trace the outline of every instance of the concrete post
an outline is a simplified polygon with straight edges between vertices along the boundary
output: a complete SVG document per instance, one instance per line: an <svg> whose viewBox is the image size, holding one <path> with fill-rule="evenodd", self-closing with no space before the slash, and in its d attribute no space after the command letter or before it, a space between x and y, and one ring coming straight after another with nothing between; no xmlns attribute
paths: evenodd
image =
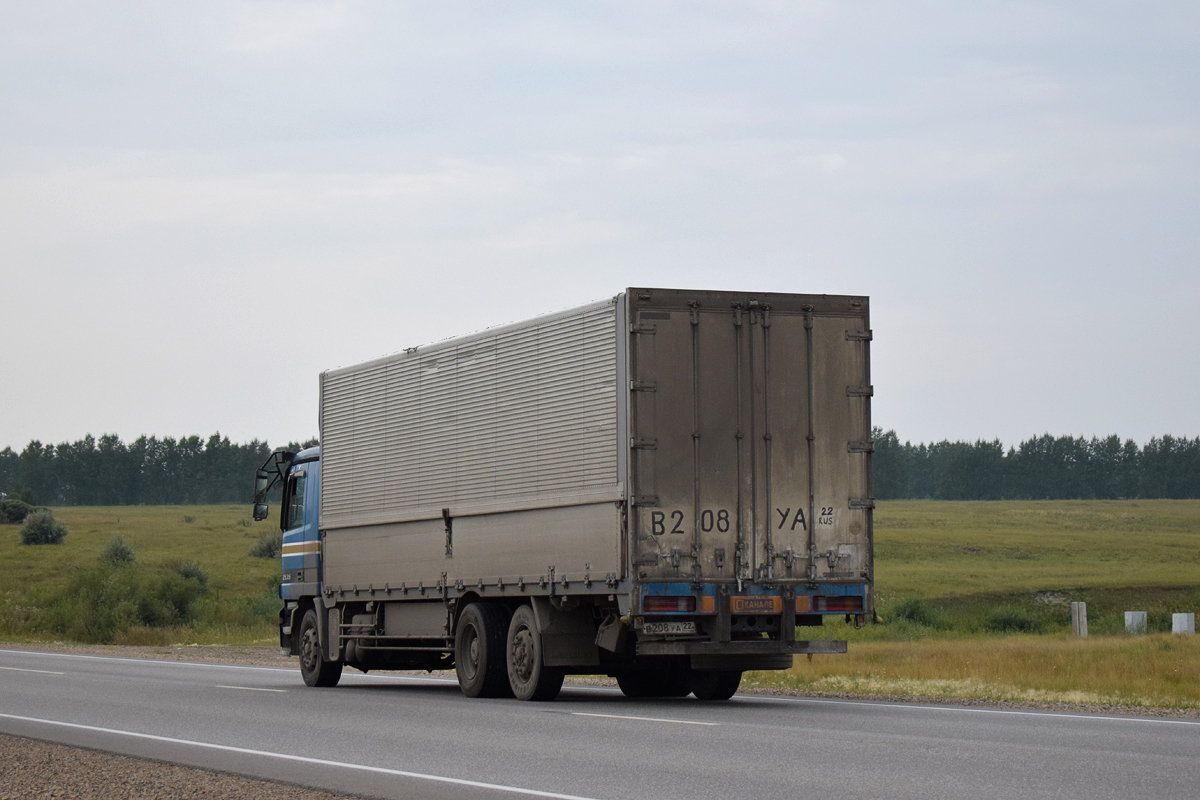
<svg viewBox="0 0 1200 800"><path fill-rule="evenodd" d="M1172 618L1172 633L1179 634L1194 635L1195 631L1195 614L1190 612L1188 613L1173 613Z"/></svg>
<svg viewBox="0 0 1200 800"><path fill-rule="evenodd" d="M1138 634L1145 633L1147 628L1146 621L1146 612L1142 611L1125 611L1125 626L1128 633L1133 634Z"/></svg>
<svg viewBox="0 0 1200 800"><path fill-rule="evenodd" d="M1088 637L1087 607L1085 602L1070 602L1071 611L1072 631L1074 635L1084 638Z"/></svg>

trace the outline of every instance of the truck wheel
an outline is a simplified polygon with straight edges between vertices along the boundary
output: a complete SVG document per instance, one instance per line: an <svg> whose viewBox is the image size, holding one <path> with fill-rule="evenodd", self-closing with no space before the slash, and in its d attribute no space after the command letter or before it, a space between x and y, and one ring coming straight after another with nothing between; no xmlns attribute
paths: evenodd
<svg viewBox="0 0 1200 800"><path fill-rule="evenodd" d="M332 687L338 684L342 671L342 662L326 661L319 639L316 611L309 608L303 617L300 628L299 646L300 668L305 685L312 687Z"/></svg>
<svg viewBox="0 0 1200 800"><path fill-rule="evenodd" d="M507 629L504 611L498 607L485 603L473 603L464 610L459 618L455 641L455 667L461 690L469 697L498 697L511 696L505 661L505 642Z"/></svg>
<svg viewBox="0 0 1200 800"><path fill-rule="evenodd" d="M617 675L616 679L621 692L628 698L640 698L653 696L650 692L651 688L647 673L641 672L625 672Z"/></svg>
<svg viewBox="0 0 1200 800"><path fill-rule="evenodd" d="M627 672L617 675L618 686L626 697L635 698L684 697L692 691L690 684L673 668L665 668L660 670Z"/></svg>
<svg viewBox="0 0 1200 800"><path fill-rule="evenodd" d="M742 675L741 671L720 670L722 671L706 671L693 673L691 680L691 691L699 700L727 700L735 694L739 686Z"/></svg>
<svg viewBox="0 0 1200 800"><path fill-rule="evenodd" d="M506 654L507 658L508 679L514 696L521 700L547 701L556 698L560 692L565 674L561 668L548 667L544 665L542 639L537 627L535 616L530 606L522 605L514 612L508 631Z"/></svg>

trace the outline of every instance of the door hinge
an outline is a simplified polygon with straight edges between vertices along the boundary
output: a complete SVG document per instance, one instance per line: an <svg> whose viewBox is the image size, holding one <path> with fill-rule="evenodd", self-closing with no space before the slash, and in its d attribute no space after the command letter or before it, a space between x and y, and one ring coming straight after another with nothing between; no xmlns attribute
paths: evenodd
<svg viewBox="0 0 1200 800"><path fill-rule="evenodd" d="M636 392L640 391L645 392L656 392L656 382L630 381L630 382L630 390Z"/></svg>
<svg viewBox="0 0 1200 800"><path fill-rule="evenodd" d="M869 329L856 331L846 330L846 341L872 341L873 337L873 331Z"/></svg>
<svg viewBox="0 0 1200 800"><path fill-rule="evenodd" d="M659 500L658 496L648 495L636 496L632 498L632 505L636 507L659 507Z"/></svg>
<svg viewBox="0 0 1200 800"><path fill-rule="evenodd" d="M874 498L849 498L848 507L851 509L874 509L876 506L876 502Z"/></svg>
<svg viewBox="0 0 1200 800"><path fill-rule="evenodd" d="M632 323L630 326L630 332L636 334L654 335L656 332L656 325L649 323Z"/></svg>
<svg viewBox="0 0 1200 800"><path fill-rule="evenodd" d="M869 397L873 396L873 386L868 385L866 386L847 386L847 396L854 397Z"/></svg>
<svg viewBox="0 0 1200 800"><path fill-rule="evenodd" d="M642 439L634 438L630 440L630 448L637 449L653 450L657 449L657 440L653 439Z"/></svg>
<svg viewBox="0 0 1200 800"><path fill-rule="evenodd" d="M874 442L869 440L870 441L848 441L848 453L873 453L875 448L874 446Z"/></svg>

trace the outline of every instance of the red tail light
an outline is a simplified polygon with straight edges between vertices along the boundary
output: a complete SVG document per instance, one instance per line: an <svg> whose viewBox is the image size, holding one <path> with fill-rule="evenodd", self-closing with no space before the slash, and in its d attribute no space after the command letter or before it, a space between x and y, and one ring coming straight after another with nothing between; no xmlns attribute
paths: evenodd
<svg viewBox="0 0 1200 800"><path fill-rule="evenodd" d="M863 598L859 596L848 595L846 596L815 596L812 600L812 611L817 612L858 612L863 610Z"/></svg>
<svg viewBox="0 0 1200 800"><path fill-rule="evenodd" d="M648 613L694 612L696 607L696 598L692 596L648 596L643 599L643 612Z"/></svg>

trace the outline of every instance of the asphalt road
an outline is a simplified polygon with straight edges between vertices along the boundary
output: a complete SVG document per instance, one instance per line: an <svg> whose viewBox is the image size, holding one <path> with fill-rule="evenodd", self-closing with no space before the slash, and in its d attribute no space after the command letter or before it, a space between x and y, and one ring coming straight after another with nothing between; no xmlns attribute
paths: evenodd
<svg viewBox="0 0 1200 800"><path fill-rule="evenodd" d="M630 701L613 688L568 687L555 703L466 699L450 680L346 672L337 689L307 689L295 670L0 650L0 732L352 793L391 798L488 798L537 797L693 799L778 798L1188 798L1200 797L1200 721L739 695L723 704L684 700Z"/></svg>

